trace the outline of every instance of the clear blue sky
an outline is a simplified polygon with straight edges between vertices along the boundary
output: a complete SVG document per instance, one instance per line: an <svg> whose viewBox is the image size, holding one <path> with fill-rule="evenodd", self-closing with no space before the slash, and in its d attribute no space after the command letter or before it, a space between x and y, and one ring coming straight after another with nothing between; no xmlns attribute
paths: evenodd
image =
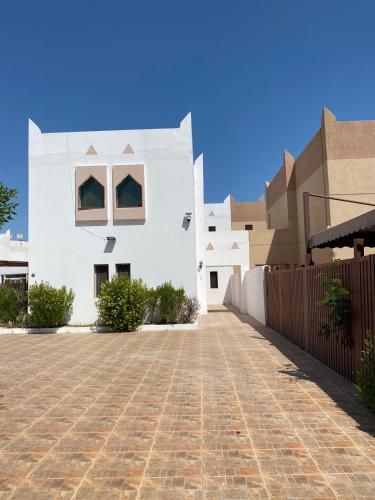
<svg viewBox="0 0 375 500"><path fill-rule="evenodd" d="M319 127L322 106L328 106L339 120L375 119L375 3L370 0L282 0L188 1L66 0L62 2L41 0L3 0L0 7L0 181L19 190L18 216L9 226L15 234L18 230L27 235L27 120L30 116L44 131L68 131L175 127L188 112L192 112L195 157L204 151L206 202L221 201L230 192L240 201L255 199L264 191L264 180L271 179L280 165L284 147L296 157Z"/></svg>

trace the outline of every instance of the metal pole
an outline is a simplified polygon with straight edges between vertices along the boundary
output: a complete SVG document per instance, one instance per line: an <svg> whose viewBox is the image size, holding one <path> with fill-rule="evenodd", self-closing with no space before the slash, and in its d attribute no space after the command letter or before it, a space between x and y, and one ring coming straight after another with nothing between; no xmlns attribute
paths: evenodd
<svg viewBox="0 0 375 500"><path fill-rule="evenodd" d="M336 197L321 195L310 193L304 193L304 195L306 194L311 197L314 197L319 198L332 200L344 202L356 204L371 206L375 207L375 204L373 203L365 202L354 200L345 199Z"/></svg>
<svg viewBox="0 0 375 500"><path fill-rule="evenodd" d="M305 264L308 266L312 264L312 260L311 251L308 245L311 234L310 221L310 207L309 200L310 192L303 192L303 201L304 221L305 243Z"/></svg>

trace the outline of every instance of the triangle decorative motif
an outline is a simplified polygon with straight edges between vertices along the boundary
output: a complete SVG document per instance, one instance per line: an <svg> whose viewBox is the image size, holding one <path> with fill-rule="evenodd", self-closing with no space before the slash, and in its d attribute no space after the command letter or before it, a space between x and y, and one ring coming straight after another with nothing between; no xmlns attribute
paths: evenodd
<svg viewBox="0 0 375 500"><path fill-rule="evenodd" d="M234 242L231 248L232 249L237 249L235 250L239 249L239 245L236 243L238 242Z"/></svg>
<svg viewBox="0 0 375 500"><path fill-rule="evenodd" d="M206 250L214 250L214 248L212 244L210 243L209 243L206 248Z"/></svg>
<svg viewBox="0 0 375 500"><path fill-rule="evenodd" d="M130 144L127 144L127 145L124 150L123 153L124 154L134 154L134 151Z"/></svg>
<svg viewBox="0 0 375 500"><path fill-rule="evenodd" d="M86 155L97 155L97 153L93 146L91 144L88 150L87 149Z"/></svg>
<svg viewBox="0 0 375 500"><path fill-rule="evenodd" d="M215 216L214 212L212 210L209 214L209 216Z"/></svg>

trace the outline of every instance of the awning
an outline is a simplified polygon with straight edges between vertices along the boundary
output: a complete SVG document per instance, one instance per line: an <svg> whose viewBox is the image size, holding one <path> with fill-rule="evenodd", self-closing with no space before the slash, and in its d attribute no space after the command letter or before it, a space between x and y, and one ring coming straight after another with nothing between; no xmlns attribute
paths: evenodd
<svg viewBox="0 0 375 500"><path fill-rule="evenodd" d="M375 247L375 210L372 210L359 216L327 229L313 235L309 238L308 247L311 251L314 248L332 248L353 247L353 239L364 239L364 246L369 247Z"/></svg>
<svg viewBox="0 0 375 500"><path fill-rule="evenodd" d="M0 260L0 267L28 267L28 262L20 261L16 261Z"/></svg>

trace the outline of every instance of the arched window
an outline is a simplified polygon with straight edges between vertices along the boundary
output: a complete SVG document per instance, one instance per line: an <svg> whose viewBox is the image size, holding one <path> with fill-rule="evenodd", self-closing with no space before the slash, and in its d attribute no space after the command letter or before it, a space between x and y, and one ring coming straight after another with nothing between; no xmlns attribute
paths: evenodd
<svg viewBox="0 0 375 500"><path fill-rule="evenodd" d="M121 183L117 185L116 189L117 207L119 208L138 207L142 207L142 187L132 176L128 175Z"/></svg>
<svg viewBox="0 0 375 500"><path fill-rule="evenodd" d="M88 209L105 208L104 200L105 196L104 190L104 186L95 179L94 177L90 176L79 188L79 209Z"/></svg>

